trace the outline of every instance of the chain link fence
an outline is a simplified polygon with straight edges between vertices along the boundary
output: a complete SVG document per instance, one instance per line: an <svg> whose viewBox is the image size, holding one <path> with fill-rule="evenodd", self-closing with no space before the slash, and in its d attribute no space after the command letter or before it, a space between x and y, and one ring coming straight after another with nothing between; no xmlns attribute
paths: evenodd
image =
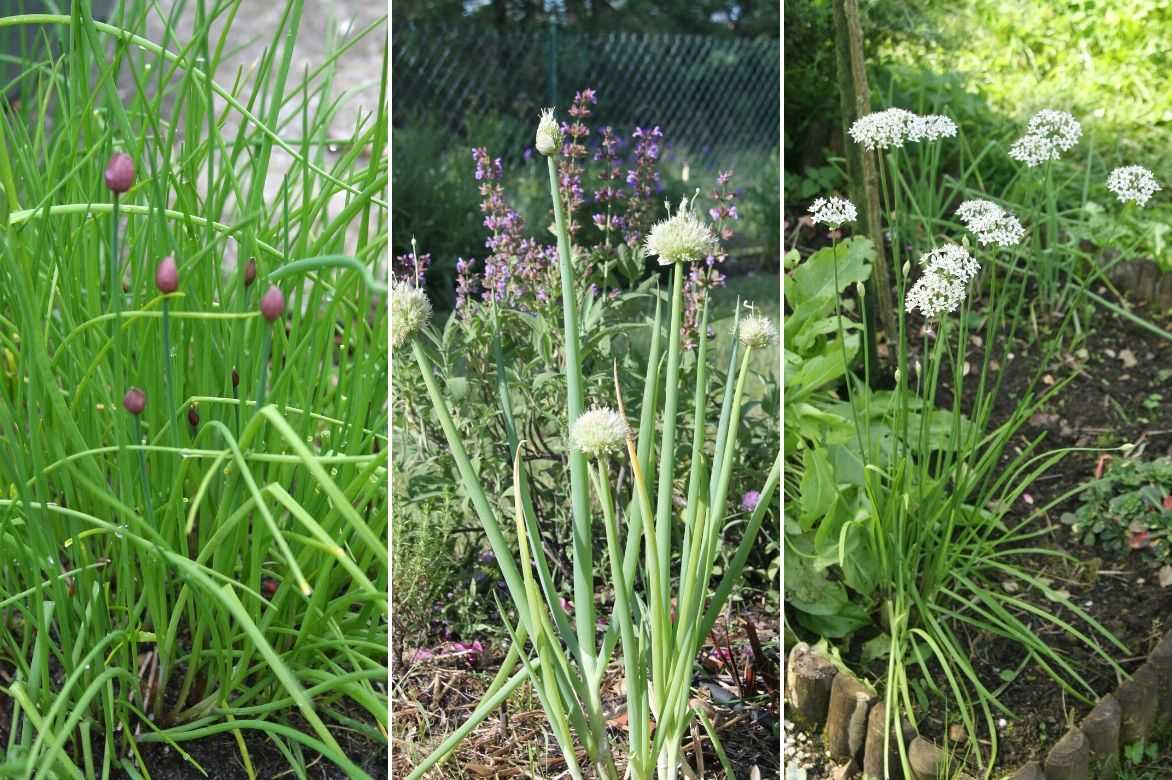
<svg viewBox="0 0 1172 780"><path fill-rule="evenodd" d="M491 154L515 162L531 145L539 109L554 104L562 119L576 91L590 87L599 93L590 123L595 129L609 124L624 136L637 126L660 126L666 141L713 165L730 168L750 154L756 158L777 148L779 133L780 49L777 39L741 39L679 34L591 33L566 32L553 25L529 31L503 33L467 24L403 24L395 27L392 40L393 120L396 128L425 121L461 141L490 146Z"/></svg>

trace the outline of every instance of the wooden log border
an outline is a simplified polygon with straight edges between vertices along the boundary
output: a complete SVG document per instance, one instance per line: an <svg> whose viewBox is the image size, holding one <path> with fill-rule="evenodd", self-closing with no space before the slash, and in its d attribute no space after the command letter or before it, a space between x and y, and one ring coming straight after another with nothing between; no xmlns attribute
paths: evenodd
<svg viewBox="0 0 1172 780"><path fill-rule="evenodd" d="M1111 693L1101 698L1079 724L1073 726L1060 738L1041 761L1030 761L1018 770L1002 776L1005 780L1114 780L1124 747L1138 739L1150 737L1172 727L1172 630L1167 631L1150 653L1145 663ZM912 733L909 724L904 723L914 777L905 779L898 769L893 777L881 779L859 770L883 767L884 724L882 705L869 687L845 671L828 674L831 661L817 656L807 643L799 643L790 649L785 686L787 706L797 705L804 728L821 728L824 742L839 759L850 757L853 771L847 776L873 780L936 780L937 767L955 765L945 751L926 738ZM961 771L954 779L970 778Z"/></svg>

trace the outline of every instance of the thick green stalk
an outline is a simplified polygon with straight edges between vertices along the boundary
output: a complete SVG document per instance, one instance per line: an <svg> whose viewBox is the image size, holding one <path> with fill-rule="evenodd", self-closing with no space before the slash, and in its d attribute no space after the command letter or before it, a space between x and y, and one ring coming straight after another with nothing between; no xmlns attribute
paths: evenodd
<svg viewBox="0 0 1172 780"><path fill-rule="evenodd" d="M670 554L672 534L672 488L679 391L681 348L683 265L675 262L672 270L673 282L671 317L668 358L665 387L665 401L663 417L663 428L657 491L656 524L660 572L665 573L670 570Z"/></svg>
<svg viewBox="0 0 1172 780"><path fill-rule="evenodd" d="M570 486L574 536L574 602L580 664L587 679L593 680L596 655L593 574L593 535L587 495L587 473L585 455L569 447ZM560 197L556 164L552 155L547 161L559 253L565 340L565 372L567 384L567 429L581 416L583 409L583 394L579 345L579 328L571 251L565 216Z"/></svg>
<svg viewBox="0 0 1172 780"><path fill-rule="evenodd" d="M598 499L602 506L606 533L607 550L611 568L615 602L614 611L620 627L625 671L627 682L628 721L630 737L629 746L629 758L634 778L641 778L644 773L643 769L649 759L647 736L644 729L646 724L636 717L640 709L640 697L645 693L646 687L638 683L638 653L633 624L631 606L628 596L628 585L623 572L623 558L619 544L619 534L605 461L598 463L592 474Z"/></svg>

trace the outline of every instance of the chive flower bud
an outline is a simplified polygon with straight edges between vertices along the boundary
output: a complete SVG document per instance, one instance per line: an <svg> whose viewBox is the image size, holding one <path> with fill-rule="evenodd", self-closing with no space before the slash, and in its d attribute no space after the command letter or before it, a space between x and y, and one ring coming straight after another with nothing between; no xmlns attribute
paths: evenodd
<svg viewBox="0 0 1172 780"><path fill-rule="evenodd" d="M131 188L135 179L135 168L133 160L130 156L124 153L115 153L109 161L104 172L104 180L108 189L117 194L125 193Z"/></svg>
<svg viewBox="0 0 1172 780"><path fill-rule="evenodd" d="M155 277L156 285L159 291L164 294L174 293L178 288L179 278L177 264L172 256L167 256L160 261L156 269Z"/></svg>
<svg viewBox="0 0 1172 780"><path fill-rule="evenodd" d="M278 287L273 285L266 291L261 300L260 305L261 311L265 319L269 322L273 322L281 316L283 312L285 303L284 295Z"/></svg>
<svg viewBox="0 0 1172 780"><path fill-rule="evenodd" d="M681 201L680 206L675 215L657 223L652 227L645 243L645 248L648 255L659 256L659 265L672 265L678 262L698 262L715 253L717 245L715 236L708 226L691 211L686 198Z"/></svg>
<svg viewBox="0 0 1172 780"><path fill-rule="evenodd" d="M131 387L126 392L123 399L123 405L126 411L135 416L140 415L145 408L146 402L146 396L142 389L135 387Z"/></svg>
<svg viewBox="0 0 1172 780"><path fill-rule="evenodd" d="M392 347L397 348L407 343L413 335L427 323L432 313L432 307L425 294L422 290L408 283L396 282L392 285L390 299L390 327Z"/></svg>
<svg viewBox="0 0 1172 780"><path fill-rule="evenodd" d="M595 407L584 413L570 426L570 443L573 448L590 457L616 454L622 450L629 430L626 420L615 410L603 407Z"/></svg>
<svg viewBox="0 0 1172 780"><path fill-rule="evenodd" d="M244 283L246 288L250 287L255 281L257 274L257 266L255 258L250 257L244 268Z"/></svg>
<svg viewBox="0 0 1172 780"><path fill-rule="evenodd" d="M769 319L756 315L752 315L740 320L738 334L739 340L743 346L759 349L768 346L776 337L776 330Z"/></svg>
<svg viewBox="0 0 1172 780"><path fill-rule="evenodd" d="M535 138L535 146L538 152L545 156L552 156L558 154L563 142L563 134L554 115L554 108L544 109L541 115Z"/></svg>

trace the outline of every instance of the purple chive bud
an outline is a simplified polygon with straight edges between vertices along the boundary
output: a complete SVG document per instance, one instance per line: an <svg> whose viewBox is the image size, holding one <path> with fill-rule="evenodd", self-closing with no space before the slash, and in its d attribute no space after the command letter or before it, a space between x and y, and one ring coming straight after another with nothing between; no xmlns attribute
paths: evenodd
<svg viewBox="0 0 1172 780"><path fill-rule="evenodd" d="M200 418L197 409L194 405L189 405L187 414L188 422L192 428L197 428L200 422Z"/></svg>
<svg viewBox="0 0 1172 780"><path fill-rule="evenodd" d="M133 159L125 153L116 153L111 158L104 172L105 185L113 192L119 194L127 192L133 184L135 179L135 168Z"/></svg>
<svg viewBox="0 0 1172 780"><path fill-rule="evenodd" d="M172 256L167 256L160 261L156 269L155 279L157 288L161 293L168 294L176 291L179 283L179 277L177 265Z"/></svg>
<svg viewBox="0 0 1172 780"><path fill-rule="evenodd" d="M133 415L137 416L141 414L145 408L146 402L146 396L142 389L135 387L130 387L124 396L123 401L123 405L126 410Z"/></svg>
<svg viewBox="0 0 1172 780"><path fill-rule="evenodd" d="M271 323L281 316L283 312L285 303L284 295L278 287L274 285L267 290L261 300L260 308L265 319Z"/></svg>
<svg viewBox="0 0 1172 780"><path fill-rule="evenodd" d="M257 273L257 267L255 258L249 258L244 269L244 283L246 288L250 287L255 281Z"/></svg>
<svg viewBox="0 0 1172 780"><path fill-rule="evenodd" d="M236 368L234 367L231 372L231 379L233 388L238 388L240 381L240 377Z"/></svg>
<svg viewBox="0 0 1172 780"><path fill-rule="evenodd" d="M740 505L741 511L750 512L755 510L761 500L761 495L758 491L750 490L743 494Z"/></svg>

